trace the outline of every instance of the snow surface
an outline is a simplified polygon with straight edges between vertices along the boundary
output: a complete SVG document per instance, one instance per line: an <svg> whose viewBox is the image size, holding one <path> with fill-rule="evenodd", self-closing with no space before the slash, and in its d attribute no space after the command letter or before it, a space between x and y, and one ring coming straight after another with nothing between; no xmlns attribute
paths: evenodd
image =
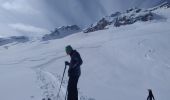
<svg viewBox="0 0 170 100"><path fill-rule="evenodd" d="M90 33L81 33L74 34L62 39L47 41L32 41L18 44L14 43L8 44L0 47L0 99L3 100L41 100L48 97L52 98L52 100L57 100L56 97L60 83L62 74L64 67L64 61L69 60L69 56L66 55L64 49L66 45L70 44L79 51L84 62L82 66L82 74L79 81L78 87L81 100L136 100L134 99L142 100L146 100L148 94L147 90L148 88L152 89L156 100L169 100L170 94L170 50L170 11L169 9L161 9L154 12L165 18L161 20L155 20L148 22L138 22L132 25L123 26L118 28L111 26L106 30L98 31ZM68 78L66 73L64 78L64 82L60 96L60 100L64 100L64 97Z"/></svg>

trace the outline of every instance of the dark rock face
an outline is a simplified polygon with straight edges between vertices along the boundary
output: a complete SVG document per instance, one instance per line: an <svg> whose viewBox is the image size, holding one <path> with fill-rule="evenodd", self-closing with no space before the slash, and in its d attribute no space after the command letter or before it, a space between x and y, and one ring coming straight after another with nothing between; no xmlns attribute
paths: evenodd
<svg viewBox="0 0 170 100"><path fill-rule="evenodd" d="M114 25L116 27L120 27L118 26L125 25L132 24L138 21L148 21L153 19L153 13L149 11L143 12L140 13L140 9L138 9L134 11L141 14L136 14L132 13L130 14L126 14L122 16L117 17L115 22Z"/></svg>
<svg viewBox="0 0 170 100"><path fill-rule="evenodd" d="M14 36L10 37L11 39L12 40L18 42L22 42L23 43L29 41L29 38L24 36Z"/></svg>
<svg viewBox="0 0 170 100"><path fill-rule="evenodd" d="M86 29L82 32L87 33L92 32L105 29L105 27L114 23L115 22L115 18L116 18L120 15L122 14L119 12L115 12L117 13L112 14L109 16L107 16L98 21L96 24L92 24L89 28Z"/></svg>
<svg viewBox="0 0 170 100"><path fill-rule="evenodd" d="M94 32L95 31L99 30L103 30L106 26L111 24L112 23L108 21L104 18L100 20L97 24L93 26L92 24L91 27L90 27L85 30L84 29L84 33Z"/></svg>
<svg viewBox="0 0 170 100"><path fill-rule="evenodd" d="M13 42L9 39L0 38L0 46L10 43L11 43Z"/></svg>
<svg viewBox="0 0 170 100"><path fill-rule="evenodd" d="M119 12L115 12L113 15L112 13L110 17L116 17L122 14Z"/></svg>
<svg viewBox="0 0 170 100"><path fill-rule="evenodd" d="M166 1L161 4L153 8L152 8L148 10L152 11L162 8L170 8L170 2L168 1L169 2Z"/></svg>
<svg viewBox="0 0 170 100"><path fill-rule="evenodd" d="M132 8L127 10L123 13L117 12L108 16L105 17L100 20L95 24L93 24L82 32L87 33L96 31L105 29L106 26L110 25L114 25L114 27L118 27L124 25L129 25L134 23L138 21L143 21L143 22L151 20L153 20L156 15L153 11L158 9L161 8L170 8L170 4L167 2L165 2L160 5L156 6L156 7L145 10L140 9L135 7L136 8Z"/></svg>
<svg viewBox="0 0 170 100"><path fill-rule="evenodd" d="M22 43L29 41L29 38L24 36L11 36L13 37L5 38L0 38L0 46L11 43L15 42Z"/></svg>
<svg viewBox="0 0 170 100"><path fill-rule="evenodd" d="M95 32L93 31L103 30L106 26L111 25L113 24L116 28L117 27L124 25L132 24L138 21L148 21L153 19L153 15L151 11L142 11L142 9L134 8L132 8L128 10L124 13L117 12L113 14L112 14L109 16L107 16L98 21L97 24L93 24L88 28L83 31L84 33Z"/></svg>
<svg viewBox="0 0 170 100"><path fill-rule="evenodd" d="M69 26L65 26L57 28L49 34L44 35L42 38L43 41L49 40L62 38L72 34L75 33L79 32L82 30L76 25L73 25Z"/></svg>
<svg viewBox="0 0 170 100"><path fill-rule="evenodd" d="M164 2L164 3L160 5L160 8L165 7L166 8L170 8L170 2Z"/></svg>

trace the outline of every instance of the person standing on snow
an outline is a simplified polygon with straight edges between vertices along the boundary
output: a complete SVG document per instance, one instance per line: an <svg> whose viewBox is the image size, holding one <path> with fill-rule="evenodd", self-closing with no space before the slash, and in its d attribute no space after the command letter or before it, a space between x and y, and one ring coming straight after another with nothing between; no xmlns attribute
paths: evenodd
<svg viewBox="0 0 170 100"><path fill-rule="evenodd" d="M66 46L65 50L68 55L70 55L71 59L70 62L66 61L65 60L65 65L68 65L69 66L68 73L69 78L67 90L68 92L67 100L78 100L78 93L77 86L78 80L81 74L81 71L80 66L81 66L83 62L79 53L75 50L74 51L70 45L69 45L67 46Z"/></svg>
<svg viewBox="0 0 170 100"><path fill-rule="evenodd" d="M147 100L152 100L153 97L153 100L155 100L155 98L154 97L151 89L148 89L149 94L147 98Z"/></svg>

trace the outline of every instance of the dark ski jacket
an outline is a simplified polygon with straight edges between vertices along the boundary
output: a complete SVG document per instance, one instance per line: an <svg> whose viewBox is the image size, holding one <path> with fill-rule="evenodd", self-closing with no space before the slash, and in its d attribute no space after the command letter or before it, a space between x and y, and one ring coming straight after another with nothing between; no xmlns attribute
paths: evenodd
<svg viewBox="0 0 170 100"><path fill-rule="evenodd" d="M73 50L70 54L71 59L70 62L69 66L68 75L70 77L79 77L81 73L81 71L80 66L81 66L83 62L81 58L79 53L75 50Z"/></svg>

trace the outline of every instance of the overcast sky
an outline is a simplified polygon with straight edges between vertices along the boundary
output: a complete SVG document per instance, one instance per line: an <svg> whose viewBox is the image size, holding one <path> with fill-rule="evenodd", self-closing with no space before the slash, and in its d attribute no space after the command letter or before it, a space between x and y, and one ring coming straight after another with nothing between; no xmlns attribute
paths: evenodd
<svg viewBox="0 0 170 100"><path fill-rule="evenodd" d="M82 26L88 25L96 21L102 17L106 15L110 15L112 13L116 11L121 11L134 6L142 7L146 7L153 6L163 0L0 0L0 35L1 37L11 35L38 35L47 33L57 27L65 25L69 25L76 24Z"/></svg>

